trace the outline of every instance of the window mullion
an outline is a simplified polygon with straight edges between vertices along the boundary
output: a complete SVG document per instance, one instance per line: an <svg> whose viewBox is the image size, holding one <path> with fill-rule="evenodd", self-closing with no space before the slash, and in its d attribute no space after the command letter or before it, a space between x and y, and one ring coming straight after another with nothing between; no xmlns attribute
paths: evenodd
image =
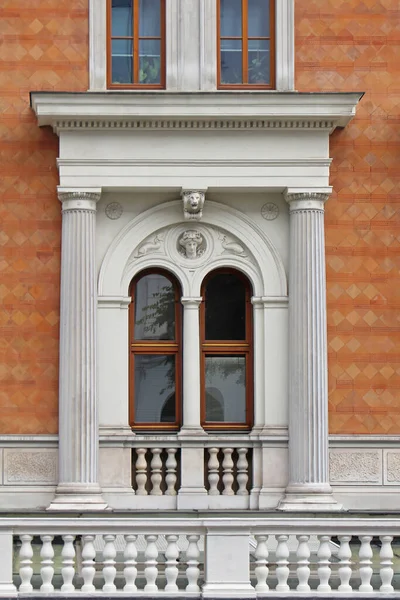
<svg viewBox="0 0 400 600"><path fill-rule="evenodd" d="M247 0L242 0L242 71L243 69L242 78L242 83L248 83L248 19L247 4Z"/></svg>

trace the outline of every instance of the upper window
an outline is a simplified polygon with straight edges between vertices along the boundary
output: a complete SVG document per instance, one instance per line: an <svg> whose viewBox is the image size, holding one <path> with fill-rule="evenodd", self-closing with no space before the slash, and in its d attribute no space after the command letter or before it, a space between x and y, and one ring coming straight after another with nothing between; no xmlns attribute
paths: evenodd
<svg viewBox="0 0 400 600"><path fill-rule="evenodd" d="M275 0L217 0L218 8L218 87L232 89L239 88L264 89L271 89L275 86L274 62Z"/></svg>
<svg viewBox="0 0 400 600"><path fill-rule="evenodd" d="M241 273L231 270L218 270L210 274L204 282L202 291L201 322L201 370L203 383L202 388L202 425L207 429L247 429L251 427L253 418L253 403L252 399L253 381L252 320L251 291L249 282Z"/></svg>
<svg viewBox="0 0 400 600"><path fill-rule="evenodd" d="M169 273L161 271L146 271L133 280L131 287L132 302L130 306L130 359L131 363L130 402L130 423L137 428L148 428L177 429L180 423L181 403L181 322L180 287Z"/></svg>
<svg viewBox="0 0 400 600"><path fill-rule="evenodd" d="M165 87L165 0L108 0L108 63L107 67L108 83L108 88L145 88L155 89Z"/></svg>

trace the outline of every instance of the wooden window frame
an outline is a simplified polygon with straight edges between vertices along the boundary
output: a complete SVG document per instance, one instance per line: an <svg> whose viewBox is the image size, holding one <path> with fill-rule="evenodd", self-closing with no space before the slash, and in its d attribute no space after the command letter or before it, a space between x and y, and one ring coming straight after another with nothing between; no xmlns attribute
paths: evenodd
<svg viewBox="0 0 400 600"><path fill-rule="evenodd" d="M129 291L132 301L129 306L129 422L132 429L137 430L178 431L181 425L182 417L182 313L180 284L171 273L162 269L146 269L135 276L130 285ZM134 391L135 387L134 374L134 360L136 355L175 355L175 413L176 419L174 423L152 423L135 422L135 402ZM153 274L161 275L170 281L174 287L175 297L175 340L135 340L134 335L135 311L135 293L137 282L144 277Z"/></svg>
<svg viewBox="0 0 400 600"><path fill-rule="evenodd" d="M248 36L248 0L242 0L242 37L226 36L221 36L221 0L217 0L217 89L239 89L264 90L275 89L275 75L276 69L275 65L276 55L275 28L276 21L275 0L270 0L270 33L269 37L256 38ZM258 40L262 39L270 40L270 84L257 84L243 83L243 81L248 81L248 40ZM242 83L238 84L221 84L221 39L242 40Z"/></svg>
<svg viewBox="0 0 400 600"><path fill-rule="evenodd" d="M209 273L203 281L201 288L202 301L200 307L200 352L201 386L200 392L201 402L201 425L206 430L220 430L248 431L253 427L254 413L254 358L253 335L253 308L251 302L252 292L251 283L243 273L233 268L220 268ZM246 356L246 423L216 422L206 421L205 357L214 355L235 356ZM206 288L208 281L218 274L233 274L245 283L245 304L245 328L246 336L245 340L205 340Z"/></svg>
<svg viewBox="0 0 400 600"><path fill-rule="evenodd" d="M132 0L133 6L133 33L132 37L112 37L112 0L107 0L107 89L144 89L148 90L159 89L165 89L166 71L166 4L166 0L160 0L160 37L151 36L139 37L139 0ZM160 84L153 84L139 83L139 41L145 39L160 39ZM127 39L132 40L133 54L133 83L112 83L112 39Z"/></svg>

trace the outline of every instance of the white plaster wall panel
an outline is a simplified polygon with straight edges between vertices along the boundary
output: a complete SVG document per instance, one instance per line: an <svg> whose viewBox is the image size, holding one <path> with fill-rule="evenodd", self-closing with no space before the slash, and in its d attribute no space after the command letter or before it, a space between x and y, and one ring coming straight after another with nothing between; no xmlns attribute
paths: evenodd
<svg viewBox="0 0 400 600"><path fill-rule="evenodd" d="M29 451L17 449L4 449L4 485L12 485L43 484L48 485L57 483L57 450L53 449L29 449Z"/></svg>
<svg viewBox="0 0 400 600"><path fill-rule="evenodd" d="M3 453L3 449L0 448L0 485L4 484L3 483L3 478L4 464Z"/></svg>
<svg viewBox="0 0 400 600"><path fill-rule="evenodd" d="M265 396L264 400L265 406L265 425L270 426L284 426L288 424L288 377L284 375L288 372L288 325L289 321L288 304L283 302L275 302L271 301L264 304L264 381Z"/></svg>
<svg viewBox="0 0 400 600"><path fill-rule="evenodd" d="M131 488L131 475L132 465L131 458L132 452L130 448L100 448L99 455L99 479L101 487L112 488L112 487L121 488Z"/></svg>
<svg viewBox="0 0 400 600"><path fill-rule="evenodd" d="M288 466L288 448L266 447L262 448L263 462L263 473L262 477L263 483L263 488L285 488L288 482L289 471Z"/></svg>
<svg viewBox="0 0 400 600"><path fill-rule="evenodd" d="M384 450L384 483L387 485L400 485L400 452L395 450Z"/></svg>
<svg viewBox="0 0 400 600"><path fill-rule="evenodd" d="M176 158L181 160L218 158L235 159L279 159L325 159L329 157L329 137L326 130L295 129L291 130L269 129L212 129L198 130L183 127L179 129L170 130L134 129L121 128L117 129L60 131L60 151L59 155L61 159L107 159L111 161L118 159L145 159L146 157L154 159Z"/></svg>
<svg viewBox="0 0 400 600"><path fill-rule="evenodd" d="M98 376L99 422L101 426L122 428L128 426L129 398L128 376L129 364L128 341L129 332L128 323L128 308L130 299L119 298L99 298L98 305Z"/></svg>
<svg viewBox="0 0 400 600"><path fill-rule="evenodd" d="M347 449L330 449L330 480L333 484L340 485L344 485L352 483L357 483L361 485L382 484L382 450L365 449L361 450Z"/></svg>

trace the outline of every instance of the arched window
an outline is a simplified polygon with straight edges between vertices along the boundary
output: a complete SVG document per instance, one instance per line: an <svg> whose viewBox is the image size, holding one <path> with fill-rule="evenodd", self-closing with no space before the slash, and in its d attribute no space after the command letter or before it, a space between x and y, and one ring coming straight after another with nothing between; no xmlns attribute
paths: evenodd
<svg viewBox="0 0 400 600"><path fill-rule="evenodd" d="M143 271L132 281L130 289L132 300L130 307L130 424L137 429L177 429L181 419L181 320L180 287L176 280L167 272L159 270Z"/></svg>
<svg viewBox="0 0 400 600"><path fill-rule="evenodd" d="M253 361L251 287L249 282L243 274L234 270L222 269L210 273L205 280L202 287L203 300L200 313L201 341L201 370L202 376L201 405L202 425L207 429L250 429L253 419Z"/></svg>

